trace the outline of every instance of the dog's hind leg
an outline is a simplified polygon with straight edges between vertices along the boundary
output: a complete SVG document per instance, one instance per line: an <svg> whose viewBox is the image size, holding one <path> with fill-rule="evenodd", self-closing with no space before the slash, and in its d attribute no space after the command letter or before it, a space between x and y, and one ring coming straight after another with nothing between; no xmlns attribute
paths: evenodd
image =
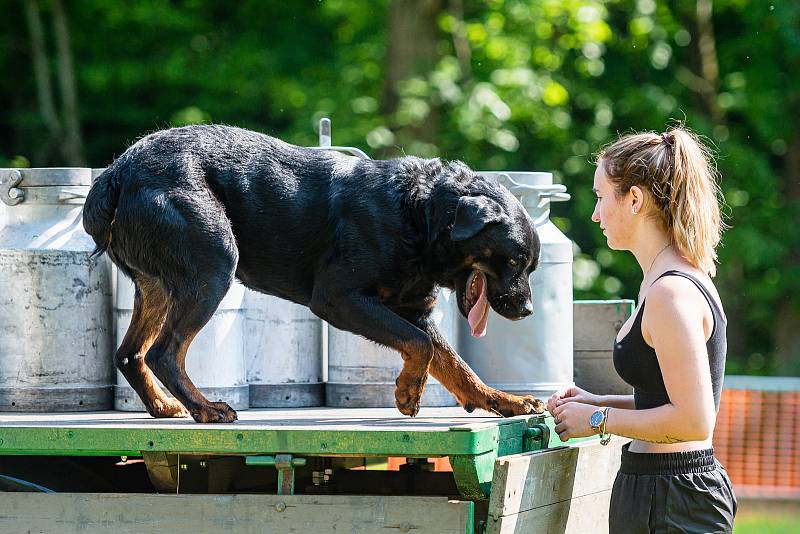
<svg viewBox="0 0 800 534"><path fill-rule="evenodd" d="M115 356L115 364L142 400L148 412L154 417L184 417L190 415L179 401L169 398L154 381L153 376L146 364L144 358L160 331L167 312L168 299L157 281L136 275L134 283L136 289L131 321L124 338Z"/></svg>
<svg viewBox="0 0 800 534"><path fill-rule="evenodd" d="M195 336L211 318L233 281L233 267L228 272L215 270L213 275L206 278L198 277L184 279L180 285L170 291L170 304L163 327L155 342L145 356L146 364L171 393L182 403L197 422L231 422L237 419L236 412L225 402L209 402L195 386L186 373L185 362L188 349Z"/></svg>

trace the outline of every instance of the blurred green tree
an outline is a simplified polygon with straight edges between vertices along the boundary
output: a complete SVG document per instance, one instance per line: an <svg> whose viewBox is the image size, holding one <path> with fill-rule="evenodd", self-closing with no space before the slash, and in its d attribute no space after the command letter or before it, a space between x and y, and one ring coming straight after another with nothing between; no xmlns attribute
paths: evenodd
<svg viewBox="0 0 800 534"><path fill-rule="evenodd" d="M800 250L797 231L800 190L800 3L747 0L393 0L264 2L255 0L227 3L206 0L111 2L88 0L61 5L59 0L5 3L0 28L0 68L7 74L0 83L0 165L106 164L139 136L165 126L202 122L226 123L256 129L302 145L316 145L319 117L332 117L334 144L361 146L376 158L412 154L464 160L475 169L550 170L573 194L573 202L554 207L554 220L575 242L575 298L634 297L641 275L631 255L609 252L601 234L591 222L593 153L620 133L644 129L661 131L676 121L684 121L716 148L730 228L721 247L718 281L729 318L729 372L800 374L800 287ZM71 50L77 97L72 104L63 77ZM42 73L59 84L49 102L42 98ZM41 39L31 25L30 5L40 17Z"/></svg>

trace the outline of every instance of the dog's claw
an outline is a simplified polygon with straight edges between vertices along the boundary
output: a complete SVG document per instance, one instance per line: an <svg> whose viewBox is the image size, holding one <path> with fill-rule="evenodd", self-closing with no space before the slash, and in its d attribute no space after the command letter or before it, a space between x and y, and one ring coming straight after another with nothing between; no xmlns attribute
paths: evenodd
<svg viewBox="0 0 800 534"><path fill-rule="evenodd" d="M170 399L166 402L159 399L156 399L151 407L148 407L148 413L155 418L176 418L189 416L189 412L180 402L175 399Z"/></svg>
<svg viewBox="0 0 800 534"><path fill-rule="evenodd" d="M396 406L400 412L407 416L414 417L418 414L420 408L421 398L421 392L417 394L410 393L408 390L404 390L398 387L395 391Z"/></svg>
<svg viewBox="0 0 800 534"><path fill-rule="evenodd" d="M519 396L506 394L498 391L496 396L487 400L484 409L505 417L512 417L517 415L536 414L544 413L546 407L543 402L529 395L523 397ZM464 405L466 409L470 405Z"/></svg>
<svg viewBox="0 0 800 534"><path fill-rule="evenodd" d="M395 395L396 406L400 412L407 416L414 417L417 415L420 409L421 400L427 377L427 375L420 377L413 376L408 378L409 375L402 372L395 381L396 384Z"/></svg>
<svg viewBox="0 0 800 534"><path fill-rule="evenodd" d="M531 407L532 413L539 414L544 413L546 409L546 406L544 402L531 396L522 397L527 405Z"/></svg>
<svg viewBox="0 0 800 534"><path fill-rule="evenodd" d="M197 423L219 423L221 422L228 423L236 421L238 418L236 411L231 408L226 402L213 402L203 407L197 412L192 412L192 416Z"/></svg>
<svg viewBox="0 0 800 534"><path fill-rule="evenodd" d="M396 397L396 406L400 412L407 416L414 417L418 414L420 407L420 397L413 401L409 395L396 391L395 395Z"/></svg>

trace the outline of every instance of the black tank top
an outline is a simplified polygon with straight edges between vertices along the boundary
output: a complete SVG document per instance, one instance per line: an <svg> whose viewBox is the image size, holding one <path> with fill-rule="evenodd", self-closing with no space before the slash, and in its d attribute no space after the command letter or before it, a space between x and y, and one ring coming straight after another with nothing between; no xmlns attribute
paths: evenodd
<svg viewBox="0 0 800 534"><path fill-rule="evenodd" d="M668 404L670 400L664 384L663 378L655 350L646 343L642 335L641 324L646 298L639 307L631 329L621 341L615 341L613 351L613 362L619 376L634 388L635 409L646 409ZM657 280L665 276L681 276L693 282L703 294L709 303L713 316L713 327L711 335L706 344L709 361L711 378L715 407L718 412L724 374L727 347L726 334L726 321L716 301L702 283L695 277L686 273L672 270L662 274Z"/></svg>

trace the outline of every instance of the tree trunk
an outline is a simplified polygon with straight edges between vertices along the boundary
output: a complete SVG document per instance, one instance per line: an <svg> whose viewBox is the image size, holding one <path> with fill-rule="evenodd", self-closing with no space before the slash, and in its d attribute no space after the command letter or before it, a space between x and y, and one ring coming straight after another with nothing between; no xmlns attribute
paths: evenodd
<svg viewBox="0 0 800 534"><path fill-rule="evenodd" d="M449 0L449 11L454 21L453 36L453 44L455 53L458 60L461 71L461 81L465 82L470 80L472 76L471 67L471 51L466 32L466 28L464 20L463 0Z"/></svg>
<svg viewBox="0 0 800 534"><path fill-rule="evenodd" d="M441 9L441 0L392 0L389 7L389 44L387 57L386 80L384 106L389 115L397 111L401 101L399 89L402 82L415 76L427 77L435 65L439 57L437 49L439 34L436 18ZM432 142L438 138L439 112L436 105L429 99L430 112L421 123L408 127L400 127L399 135L403 138Z"/></svg>
<svg viewBox="0 0 800 534"><path fill-rule="evenodd" d="M47 164L52 147L61 139L62 128L55 109L52 87L50 81L47 55L39 5L37 0L28 0L24 2L26 18L30 36L32 57L37 99L41 116L48 133L48 141L40 145L33 157L34 163L40 165Z"/></svg>
<svg viewBox="0 0 800 534"><path fill-rule="evenodd" d="M62 145L62 153L67 163L72 166L84 166L84 161L77 101L76 80L71 51L67 21L63 7L62 0L53 0L53 25L58 63L58 78L63 106L63 117L65 129Z"/></svg>
<svg viewBox="0 0 800 534"><path fill-rule="evenodd" d="M697 0L696 11L696 18L698 33L698 49L700 60L701 77L705 81L701 94L714 124L720 124L723 120L723 113L718 103L717 93L719 86L719 70L715 36L712 18L713 0Z"/></svg>
<svg viewBox="0 0 800 534"><path fill-rule="evenodd" d="M783 282L787 290L777 304L774 326L774 339L775 345L774 362L776 373L783 375L800 376L800 317L800 308L796 284L793 286ZM800 224L800 218L798 214L800 210L800 130L796 130L795 138L789 145L785 156L784 183L783 193L787 204L793 212L795 220L789 227L797 229ZM793 245L782 267L782 276L788 277L795 273L800 272L800 251Z"/></svg>

